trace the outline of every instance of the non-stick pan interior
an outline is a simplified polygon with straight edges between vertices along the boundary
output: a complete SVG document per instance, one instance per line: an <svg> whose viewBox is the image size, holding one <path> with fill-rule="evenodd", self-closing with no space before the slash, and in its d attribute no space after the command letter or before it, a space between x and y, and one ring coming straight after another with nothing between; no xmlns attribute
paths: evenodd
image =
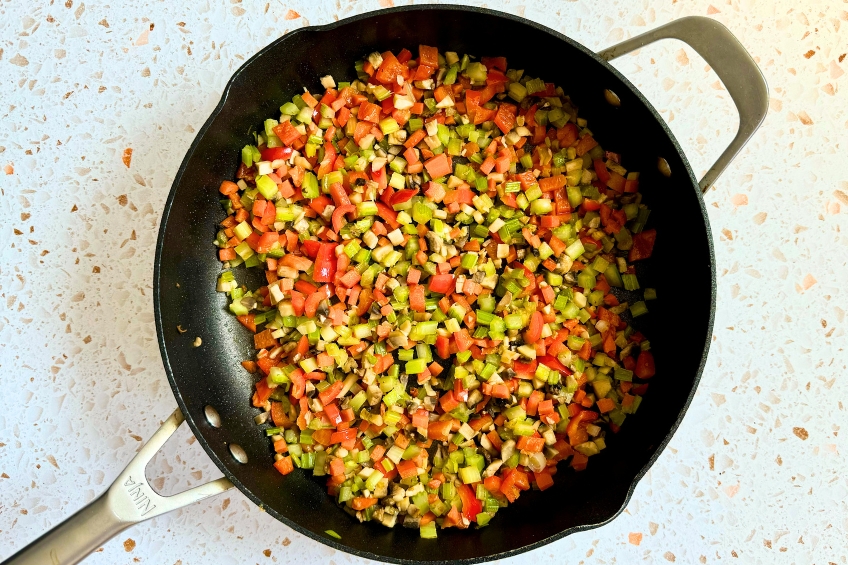
<svg viewBox="0 0 848 565"><path fill-rule="evenodd" d="M182 411L207 452L242 491L273 515L301 532L346 551L390 561L436 561L481 560L526 549L544 540L608 521L622 508L637 478L670 434L688 403L701 370L711 329L714 282L709 228L694 178L670 132L632 86L579 45L531 22L472 8L419 6L370 14L322 28L295 31L265 49L236 74L219 107L196 138L177 176L163 217L155 272L157 327L166 370ZM622 153L624 167L642 173L640 186L652 211L649 224L660 232L653 257L639 268L640 284L657 289L658 299L648 304L651 313L633 322L650 340L659 370L637 415L629 417L620 433L609 438L607 450L592 458L587 470L578 474L562 466L554 487L544 493L527 492L483 530L443 530L436 541L419 539L418 531L356 522L327 496L324 483L299 471L283 478L274 468L268 440L252 420L258 411L249 404L254 380L239 364L253 354L251 337L227 310L225 296L214 291L221 270L212 241L223 215L216 190L223 179L233 179L242 146L253 141L251 132L304 86L320 91L319 77L331 73L337 80L354 79L353 62L374 50L409 48L416 56L419 43L478 56L507 56L509 65L562 86L570 94L605 149ZM204 418L205 405L216 407L224 423L220 429L212 428ZM228 449L229 442L243 446L250 460L245 466L234 461ZM260 277L239 267L236 280L258 286ZM622 99L620 108L609 107L602 92L608 87ZM669 179L657 173L657 157L668 159L672 173ZM323 533L330 528L342 536L338 542ZM195 335L203 338L201 348L191 346ZM189 331L179 334L177 324Z"/></svg>

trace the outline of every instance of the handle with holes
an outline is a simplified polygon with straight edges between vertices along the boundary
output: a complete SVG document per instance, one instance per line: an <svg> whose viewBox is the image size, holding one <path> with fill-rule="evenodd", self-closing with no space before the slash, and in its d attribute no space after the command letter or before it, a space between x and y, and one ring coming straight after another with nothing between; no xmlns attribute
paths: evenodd
<svg viewBox="0 0 848 565"><path fill-rule="evenodd" d="M182 413L178 408L162 425L142 448L106 492L72 516L9 558L3 565L74 565L117 534L135 524L229 490L234 485L224 477L172 496L162 496L155 492L145 477L145 468L154 455L185 420Z"/></svg>
<svg viewBox="0 0 848 565"><path fill-rule="evenodd" d="M760 69L739 40L721 23L706 17L692 16L679 19L606 49L597 54L602 58L609 61L661 39L673 38L685 42L707 61L716 72L730 95L739 113L740 123L735 137L704 176L699 183L702 192L706 192L713 184L752 136L764 120L768 107L768 86Z"/></svg>

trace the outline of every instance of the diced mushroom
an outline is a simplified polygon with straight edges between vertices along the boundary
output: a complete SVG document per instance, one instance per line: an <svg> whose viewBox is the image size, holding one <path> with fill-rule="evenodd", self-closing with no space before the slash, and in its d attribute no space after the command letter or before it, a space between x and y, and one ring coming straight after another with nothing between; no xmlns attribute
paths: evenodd
<svg viewBox="0 0 848 565"><path fill-rule="evenodd" d="M501 451L501 459L506 462L516 451L516 442L510 439L506 441L502 444Z"/></svg>

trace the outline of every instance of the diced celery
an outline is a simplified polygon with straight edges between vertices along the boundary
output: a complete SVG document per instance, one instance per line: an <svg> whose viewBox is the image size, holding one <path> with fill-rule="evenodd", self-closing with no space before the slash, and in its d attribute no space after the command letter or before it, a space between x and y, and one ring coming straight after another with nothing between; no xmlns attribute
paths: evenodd
<svg viewBox="0 0 848 565"><path fill-rule="evenodd" d="M540 245L538 251L539 255L542 259L546 259L550 257L555 253L548 243L543 241ZM541 201L537 201L531 204L531 209L534 204Z"/></svg>
<svg viewBox="0 0 848 565"><path fill-rule="evenodd" d="M633 371L627 370L622 368L616 367L614 370L614 379L622 381L632 381Z"/></svg>
<svg viewBox="0 0 848 565"><path fill-rule="evenodd" d="M553 209L552 202L550 199L544 199L540 198L532 201L530 205L530 209L532 214L539 215L543 215L551 213ZM530 198L530 191L527 191L528 199Z"/></svg>
<svg viewBox="0 0 848 565"><path fill-rule="evenodd" d="M304 124L312 121L313 109L308 106L303 106L295 117L298 121Z"/></svg>
<svg viewBox="0 0 848 565"><path fill-rule="evenodd" d="M606 279L610 286L617 287L623 287L623 282L621 276L617 267L614 263L610 263L606 270L604 272Z"/></svg>
<svg viewBox="0 0 848 565"><path fill-rule="evenodd" d="M523 319L520 314L510 314L505 317L506 328L510 330L518 330L522 328L525 324Z"/></svg>
<svg viewBox="0 0 848 565"><path fill-rule="evenodd" d="M509 96L517 102L521 102L528 94L527 89L523 85L518 82L513 82L509 84L508 92Z"/></svg>
<svg viewBox="0 0 848 565"><path fill-rule="evenodd" d="M310 199L318 197L320 193L317 178L312 172L307 171L304 175L301 188L303 196Z"/></svg>
<svg viewBox="0 0 848 565"><path fill-rule="evenodd" d="M583 196L581 191L579 187L573 186L569 186L567 189L567 196L570 204L572 208L578 207L583 201Z"/></svg>
<svg viewBox="0 0 848 565"><path fill-rule="evenodd" d="M379 470L375 469L368 478L365 482L365 489L373 491L376 487L380 481L385 475L381 472Z"/></svg>
<svg viewBox="0 0 848 565"><path fill-rule="evenodd" d="M244 260L246 260L255 254L254 252L246 242L243 242L238 245L235 248L236 253Z"/></svg>
<svg viewBox="0 0 848 565"><path fill-rule="evenodd" d="M469 484L477 483L482 480L480 472L477 467L470 466L466 467L459 468L459 475L464 484Z"/></svg>
<svg viewBox="0 0 848 565"><path fill-rule="evenodd" d="M414 359L407 362L405 366L405 372L408 374L418 374L423 372L427 369L427 364L426 360L422 359Z"/></svg>
<svg viewBox="0 0 848 565"><path fill-rule="evenodd" d="M276 183L268 177L264 175L256 176L256 185L259 191L266 200L271 200L277 195L278 189Z"/></svg>
<svg viewBox="0 0 848 565"><path fill-rule="evenodd" d="M242 152L242 161L246 167L252 167L254 160L254 154L253 147L249 145L243 147Z"/></svg>
<svg viewBox="0 0 848 565"><path fill-rule="evenodd" d="M648 313L647 307L644 301L638 301L630 305L630 311L634 318Z"/></svg>
<svg viewBox="0 0 848 565"><path fill-rule="evenodd" d="M570 245L566 249L566 254L573 260L577 259L586 251L581 240L577 239Z"/></svg>
<svg viewBox="0 0 848 565"><path fill-rule="evenodd" d="M280 109L281 114L292 116L296 115L299 111L298 106L291 102L287 102L281 106Z"/></svg>
<svg viewBox="0 0 848 565"><path fill-rule="evenodd" d="M420 537L426 539L437 539L437 530L435 521L432 521L420 527Z"/></svg>
<svg viewBox="0 0 848 565"><path fill-rule="evenodd" d="M454 84L457 78L457 74L459 70L459 66L455 64L448 69L443 80L443 84L450 85Z"/></svg>
<svg viewBox="0 0 848 565"><path fill-rule="evenodd" d="M365 201L357 204L357 213L360 217L365 216L373 216L378 214L378 209L376 203L372 201Z"/></svg>
<svg viewBox="0 0 848 565"><path fill-rule="evenodd" d="M594 275L589 274L584 271L579 273L577 277L577 285L585 289L587 292L594 288L596 283L596 279Z"/></svg>
<svg viewBox="0 0 848 565"><path fill-rule="evenodd" d="M395 119L391 117L387 117L379 122L379 126L381 130L384 135L388 135L397 131L401 128Z"/></svg>
<svg viewBox="0 0 848 565"><path fill-rule="evenodd" d="M623 274L621 276L624 288L629 291L636 290L640 288L637 278L635 274Z"/></svg>
<svg viewBox="0 0 848 565"><path fill-rule="evenodd" d="M485 82L487 78L487 69L482 63L478 62L470 62L465 69L465 73L468 78L475 82Z"/></svg>
<svg viewBox="0 0 848 565"><path fill-rule="evenodd" d="M243 241L253 233L253 228L245 221L244 221L237 225L233 229L234 234L238 239Z"/></svg>
<svg viewBox="0 0 848 565"><path fill-rule="evenodd" d="M504 416L509 420L525 419L526 415L525 409L520 406L514 406L504 411Z"/></svg>

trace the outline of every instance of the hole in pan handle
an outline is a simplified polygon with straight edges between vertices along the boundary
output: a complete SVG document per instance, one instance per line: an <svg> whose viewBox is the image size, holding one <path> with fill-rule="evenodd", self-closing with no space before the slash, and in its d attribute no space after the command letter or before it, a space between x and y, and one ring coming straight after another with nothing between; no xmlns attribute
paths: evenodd
<svg viewBox="0 0 848 565"><path fill-rule="evenodd" d="M735 36L721 23L706 17L692 16L676 20L599 52L600 57L609 61L661 39L673 38L685 42L707 61L716 72L730 95L738 111L740 122L737 132L733 140L699 182L702 192L706 192L740 151L762 123L768 108L768 86L761 71L751 56Z"/></svg>
<svg viewBox="0 0 848 565"><path fill-rule="evenodd" d="M178 408L161 426L116 479L106 492L72 516L9 558L1 565L71 565L76 564L111 538L132 525L226 491L233 487L232 483L224 477L171 496L162 496L155 492L145 477L145 468L152 458L185 419Z"/></svg>

